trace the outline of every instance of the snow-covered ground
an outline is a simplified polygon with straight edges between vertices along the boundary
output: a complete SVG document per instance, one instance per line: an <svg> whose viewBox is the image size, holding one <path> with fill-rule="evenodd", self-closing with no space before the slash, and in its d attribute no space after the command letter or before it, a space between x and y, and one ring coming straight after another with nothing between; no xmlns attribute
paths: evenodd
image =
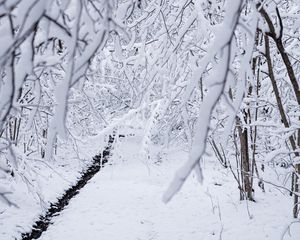
<svg viewBox="0 0 300 240"><path fill-rule="evenodd" d="M74 149L74 145L67 142L58 149L58 154L53 156L55 159L49 162L36 157L29 158L20 165L13 181L7 181L7 189L11 190L10 198L17 207L8 205L0 201L0 240L12 240L19 239L22 233L31 231L32 226L41 214L45 213L51 202L56 202L57 198L61 197L65 190L72 186L76 183L82 172L92 162L92 157L99 153L105 145L105 138L95 138L92 147L89 143L89 151L84 151L86 142L77 142L77 149Z"/></svg>
<svg viewBox="0 0 300 240"><path fill-rule="evenodd" d="M209 239L238 240L291 239L300 240L300 223L295 223L288 229L289 224L293 221L291 217L291 199L283 194L272 186L266 186L266 193L256 191L256 203L240 201L237 186L228 170L223 169L216 163L205 159L204 174L204 182L201 186L197 181L195 176L190 177L181 190L169 204L163 204L162 196L175 171L188 156L183 150L173 148L160 157L163 162L154 164L144 160L139 153L141 140L137 138L130 138L133 140L118 144L118 149L112 159L111 165L107 165L104 169L100 171L80 193L61 214L53 219L53 225L41 236L41 240L92 240L96 239L111 240L204 240Z"/></svg>

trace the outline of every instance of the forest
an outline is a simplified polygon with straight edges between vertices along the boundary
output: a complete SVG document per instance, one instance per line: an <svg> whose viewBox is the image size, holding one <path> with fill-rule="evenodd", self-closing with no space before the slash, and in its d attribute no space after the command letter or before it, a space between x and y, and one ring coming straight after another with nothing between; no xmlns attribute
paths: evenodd
<svg viewBox="0 0 300 240"><path fill-rule="evenodd" d="M0 0L0 240L92 240L96 239L113 240L268 240L300 240L300 0L17 0Z"/></svg>

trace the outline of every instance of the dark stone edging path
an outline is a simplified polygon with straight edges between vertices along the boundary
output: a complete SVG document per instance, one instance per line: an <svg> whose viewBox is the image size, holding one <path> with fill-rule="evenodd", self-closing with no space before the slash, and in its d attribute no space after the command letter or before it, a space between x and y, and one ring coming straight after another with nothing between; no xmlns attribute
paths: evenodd
<svg viewBox="0 0 300 240"><path fill-rule="evenodd" d="M109 139L108 143L103 152L99 154L94 157L90 167L82 173L81 177L75 185L66 190L64 194L56 202L51 204L49 208L45 214L40 216L33 226L31 232L25 233L22 234L22 240L28 240L37 239L41 236L44 231L46 231L49 226L52 222L51 221L54 216L56 216L69 204L70 200L78 194L80 189L84 187L87 183L108 161L114 140L115 135L109 135Z"/></svg>

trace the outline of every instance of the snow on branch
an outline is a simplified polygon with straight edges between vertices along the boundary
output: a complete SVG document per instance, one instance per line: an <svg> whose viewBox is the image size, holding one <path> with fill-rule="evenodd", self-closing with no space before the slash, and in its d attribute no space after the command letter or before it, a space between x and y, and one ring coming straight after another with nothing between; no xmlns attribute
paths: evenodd
<svg viewBox="0 0 300 240"><path fill-rule="evenodd" d="M206 140L210 125L211 115L224 90L232 56L232 43L234 38L234 34L239 21L242 9L243 1L230 1L230 3L226 1L225 18L221 24L212 28L214 35L215 33L214 39L211 43L210 51L200 60L199 67L194 73L193 77L186 90L186 95L185 99L188 100L199 79L203 74L209 63L212 63L217 58L215 66L212 74L210 74L208 82L210 86L207 95L203 101L199 111L200 115L197 120L195 131L196 132L194 137L188 161L177 171L174 178L163 196L163 202L169 202L180 189L190 174L194 169L198 168L197 172L200 174L200 181L202 177L200 162L199 162L206 149Z"/></svg>

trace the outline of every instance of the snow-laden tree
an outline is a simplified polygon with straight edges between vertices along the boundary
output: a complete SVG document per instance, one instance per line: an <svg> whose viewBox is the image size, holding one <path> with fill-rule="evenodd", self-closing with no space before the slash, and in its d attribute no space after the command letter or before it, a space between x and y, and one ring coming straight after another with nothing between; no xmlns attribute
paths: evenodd
<svg viewBox="0 0 300 240"><path fill-rule="evenodd" d="M12 176L17 172L19 163L25 160L26 156L37 149L30 149L33 145L41 151L42 156L50 159L57 133L63 138L67 136L65 127L68 97L70 89L81 81L89 67L91 60L96 52L104 46L110 29L121 29L118 23L111 18L112 6L110 2L106 1L46 1L42 0L34 1L17 1L5 0L0 2L0 10L1 22L0 26L1 36L0 40L3 47L0 53L0 69L1 73L0 90L0 113L1 153L4 157L1 161L1 171L10 172ZM20 155L16 149L21 138L24 139L24 156ZM8 202L6 195L1 194L2 198Z"/></svg>
<svg viewBox="0 0 300 240"><path fill-rule="evenodd" d="M299 173L298 154L298 133L299 129L297 125L299 106L297 98L299 90L297 76L299 71L297 47L300 43L297 37L299 33L299 7L295 1L279 1L275 2L264 2L256 5L259 21L255 36L255 50L249 65L253 72L246 78L242 104L235 118L235 126L230 138L233 143L230 148L218 140L217 136L225 136L222 127L219 133L211 136L210 141L216 155L223 165L231 169L241 192L241 199L245 197L253 201L254 182L258 179L258 185L263 189L264 182L271 183L263 177L265 169L271 167L276 169L278 165L288 170L284 181L292 184L280 183L280 187L288 191L294 198L293 216L298 217L298 199L299 195L298 178ZM238 46L244 54L246 47L239 31L235 38L239 41ZM237 85L229 88L229 99L235 99L234 92L241 88ZM225 119L228 112L221 107L220 120ZM239 70L239 64L234 64L234 69Z"/></svg>
<svg viewBox="0 0 300 240"><path fill-rule="evenodd" d="M230 130L235 118L236 113L240 106L245 90L246 81L248 77L252 77L252 72L249 63L251 61L254 44L254 39L258 19L255 5L251 3L248 4L242 1L237 1L234 3L224 2L222 17L217 24L213 21L208 22L203 14L199 18L199 22L205 26L209 26L209 30L212 37L209 49L199 61L198 65L195 69L192 77L186 88L186 96L188 98L200 79L208 68L211 68L206 80L207 82L207 92L199 109L200 114L195 125L195 134L193 138L189 161L177 172L175 177L164 196L164 201L169 201L172 197L181 187L186 179L190 174L193 169L197 172L201 181L202 175L200 161L206 150L206 141L211 123L211 116L222 95L227 99L228 108L231 112L228 127L229 130L224 132L224 140L230 134ZM244 35L242 44L247 47L241 52L235 35L239 32ZM238 86L234 94L234 98L230 99L227 92L231 85ZM238 72L231 68L235 65L238 65Z"/></svg>
<svg viewBox="0 0 300 240"><path fill-rule="evenodd" d="M143 131L143 152L147 160L151 154L150 144L158 144L164 147L178 139L185 142L190 152L189 160L179 169L164 196L164 201L168 202L180 189L191 172L195 170L201 182L202 177L201 159L210 150L207 143L210 143L223 165L231 168L238 183L242 199L254 200L252 194L253 178L257 177L262 185L263 178L258 169L264 158L271 159L274 150L278 148L291 159L288 165L293 167L291 192L294 196L294 217L298 214L299 177L298 148L299 143L298 110L300 104L298 83L299 73L298 49L299 43L299 10L296 1L281 1L177 0L173 1L157 0L67 0L63 1L49 0L1 0L0 5L0 41L4 47L0 52L0 165L1 178L10 181L29 156L35 156L51 163L53 152L57 151L63 139L76 141L86 137L120 130L124 125L134 125ZM263 121L274 121L276 126L280 125L279 116L284 126L275 134ZM1 187L0 195L8 204L7 191ZM238 160L236 165L231 162L234 151Z"/></svg>
<svg viewBox="0 0 300 240"><path fill-rule="evenodd" d="M276 3L263 4L258 6L258 10L263 19L265 29L262 31L264 35L264 55L267 67L266 75L270 79L281 121L281 142L276 154L280 154L289 159L286 164L291 170L291 194L294 198L293 215L296 219L299 213L299 175L300 171L299 156L299 148L300 144L299 135L299 126L297 123L299 120L300 92L299 83L299 53L298 49L299 45L299 32L300 28L299 19L299 3L292 1L280 1Z"/></svg>

